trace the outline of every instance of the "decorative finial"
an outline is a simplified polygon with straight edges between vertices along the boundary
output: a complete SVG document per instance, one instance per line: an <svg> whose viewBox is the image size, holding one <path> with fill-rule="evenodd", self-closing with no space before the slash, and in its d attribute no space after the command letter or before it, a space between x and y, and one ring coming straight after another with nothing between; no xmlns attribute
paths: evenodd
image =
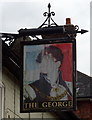
<svg viewBox="0 0 92 120"><path fill-rule="evenodd" d="M51 6L49 2L48 7L49 9Z"/></svg>
<svg viewBox="0 0 92 120"><path fill-rule="evenodd" d="M54 21L51 16L55 16L55 13L54 12L50 12L51 4L49 2L48 7L48 12L44 12L43 15L46 17L47 16L46 20L44 22L39 28L40 28L45 25L48 25L48 27L51 27L51 25L55 25L58 26ZM48 24L45 23L48 21ZM51 23L52 20L53 23Z"/></svg>

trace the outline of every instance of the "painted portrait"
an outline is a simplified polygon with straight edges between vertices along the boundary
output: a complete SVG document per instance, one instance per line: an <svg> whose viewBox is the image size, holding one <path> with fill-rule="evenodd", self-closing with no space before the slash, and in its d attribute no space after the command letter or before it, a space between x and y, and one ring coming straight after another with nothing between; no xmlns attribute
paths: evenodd
<svg viewBox="0 0 92 120"><path fill-rule="evenodd" d="M73 84L72 75L72 44L70 43L66 43L68 44L62 43L64 44L53 44L39 45L25 46L24 49L24 70L23 88L24 92L23 94L25 103L27 101L38 101L36 102L43 101L54 101L71 100L73 97L73 87L72 82Z"/></svg>

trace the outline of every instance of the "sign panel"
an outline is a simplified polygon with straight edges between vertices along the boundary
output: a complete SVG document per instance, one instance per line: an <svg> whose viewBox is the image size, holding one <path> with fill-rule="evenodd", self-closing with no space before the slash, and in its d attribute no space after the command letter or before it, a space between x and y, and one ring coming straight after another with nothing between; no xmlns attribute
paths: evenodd
<svg viewBox="0 0 92 120"><path fill-rule="evenodd" d="M67 40L56 39L52 40L43 40L26 42L22 43L23 56L22 61L22 77L21 96L21 102L20 104L21 112L27 112L36 111L34 112L41 111L49 111L68 110L74 110L75 108L75 88L76 72L76 41L74 40Z"/></svg>

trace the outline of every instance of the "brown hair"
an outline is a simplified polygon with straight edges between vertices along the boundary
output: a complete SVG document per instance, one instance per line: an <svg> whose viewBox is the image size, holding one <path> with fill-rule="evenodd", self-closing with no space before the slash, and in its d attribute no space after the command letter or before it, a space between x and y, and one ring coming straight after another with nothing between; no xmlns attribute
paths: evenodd
<svg viewBox="0 0 92 120"><path fill-rule="evenodd" d="M56 60L56 61L60 61L62 65L63 57L65 56L63 55L62 50L61 51L58 47L54 46L48 46L50 47L45 47L44 50L44 55L47 51L48 55L50 52L52 55ZM42 50L38 55L36 61L39 63L41 63L42 59Z"/></svg>

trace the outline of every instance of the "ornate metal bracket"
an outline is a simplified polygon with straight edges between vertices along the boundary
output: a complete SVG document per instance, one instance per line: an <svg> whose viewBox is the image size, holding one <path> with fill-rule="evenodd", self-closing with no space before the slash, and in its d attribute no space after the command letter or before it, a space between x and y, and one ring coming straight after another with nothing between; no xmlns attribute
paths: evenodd
<svg viewBox="0 0 92 120"><path fill-rule="evenodd" d="M46 18L47 17L45 21L43 23L39 28L44 27L42 26L47 25L47 27L51 27L53 25L58 26L54 21L51 16L55 16L55 13L54 12L50 12L50 11L51 6L49 2L48 7L48 12L44 12L43 14ZM48 24L45 23L48 21ZM51 22L52 20L52 24Z"/></svg>

